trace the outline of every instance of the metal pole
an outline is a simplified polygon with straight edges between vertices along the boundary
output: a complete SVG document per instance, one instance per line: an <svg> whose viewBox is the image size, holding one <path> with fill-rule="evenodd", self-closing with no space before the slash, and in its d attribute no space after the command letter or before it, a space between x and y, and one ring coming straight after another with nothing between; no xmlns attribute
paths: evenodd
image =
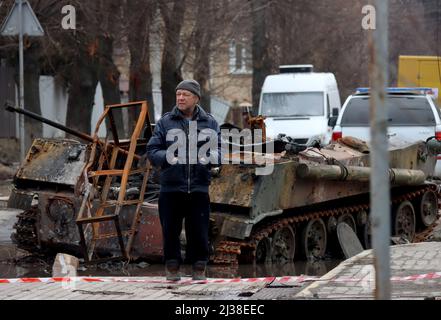
<svg viewBox="0 0 441 320"><path fill-rule="evenodd" d="M23 27L22 4L22 0L18 0L18 4L19 34L19 108L24 110L24 68L23 47ZM22 161L25 157L25 139L24 120L24 116L20 114L19 117L19 122L20 144L20 158Z"/></svg>
<svg viewBox="0 0 441 320"><path fill-rule="evenodd" d="M371 105L371 161L372 171L370 188L371 196L371 212L372 242L374 257L374 263L376 279L376 285L375 298L381 300L389 300L391 296L390 266L390 186L388 173L389 165L387 129L387 113L385 101L385 91L388 84L388 1L380 0L375 0L377 28L373 31L373 42L370 43L372 51L370 67L371 95L370 101Z"/></svg>

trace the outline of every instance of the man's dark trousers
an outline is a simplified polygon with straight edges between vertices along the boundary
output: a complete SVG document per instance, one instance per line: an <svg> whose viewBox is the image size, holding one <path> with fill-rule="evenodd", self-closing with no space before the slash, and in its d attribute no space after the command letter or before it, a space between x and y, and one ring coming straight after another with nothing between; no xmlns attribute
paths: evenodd
<svg viewBox="0 0 441 320"><path fill-rule="evenodd" d="M175 192L161 192L159 198L159 212L163 235L164 249L164 257L165 261L176 260L180 263L182 262L180 240L180 234L182 227L183 220L185 217L186 249L186 262L192 264L198 261L203 261L208 262L209 257L208 236L209 223L210 203L209 194L197 192L193 193Z"/></svg>

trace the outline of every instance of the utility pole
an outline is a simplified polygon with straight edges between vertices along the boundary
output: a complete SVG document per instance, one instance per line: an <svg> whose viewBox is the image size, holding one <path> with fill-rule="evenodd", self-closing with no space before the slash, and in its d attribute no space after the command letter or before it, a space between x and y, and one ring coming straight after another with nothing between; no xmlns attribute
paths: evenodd
<svg viewBox="0 0 441 320"><path fill-rule="evenodd" d="M370 33L369 45L371 53L370 68L371 95L370 99L371 121L371 150L370 157L372 170L371 175L370 193L372 240L372 246L373 246L376 287L375 296L377 300L391 300L390 261L390 201L389 162L387 128L386 89L388 85L388 1L380 0L375 0L376 16L376 29Z"/></svg>
<svg viewBox="0 0 441 320"><path fill-rule="evenodd" d="M18 14L19 36L19 108L23 110L24 108L24 73L23 40L23 5L22 0L18 0ZM19 116L19 122L20 144L20 159L24 161L25 155L25 138L24 121L24 117L21 113Z"/></svg>

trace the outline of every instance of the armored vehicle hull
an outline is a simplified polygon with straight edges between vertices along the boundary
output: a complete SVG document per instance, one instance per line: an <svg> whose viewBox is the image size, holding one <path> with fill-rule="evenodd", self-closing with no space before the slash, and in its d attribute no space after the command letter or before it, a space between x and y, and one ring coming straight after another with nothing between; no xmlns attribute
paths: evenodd
<svg viewBox="0 0 441 320"><path fill-rule="evenodd" d="M107 106L99 121L93 137L75 131L31 113L8 106L8 110L16 111L59 128L89 143L85 144L72 140L36 139L14 178L15 187L8 203L9 207L23 209L15 226L16 231L12 236L19 246L32 251L51 249L82 255L88 263L98 256L111 257L121 251L121 258L157 260L162 259L162 237L156 200L159 190L157 183L158 170L151 170L143 155L149 135L139 138L143 124L151 134L146 102L136 102L123 105ZM212 210L210 232L213 263L234 264L241 262L293 261L296 257L312 259L321 258L327 253L338 253L336 230L339 223L346 223L355 231L366 248L370 246L369 149L364 142L351 137L346 137L321 149L296 145L282 139L277 144L284 152L262 154L249 152L244 146L242 151L233 149L225 155L233 164L224 164L213 176L210 192ZM434 140L411 143L390 140L390 166L392 235L403 241L424 241L438 222L439 186L429 180L433 174L437 157L441 152L441 142ZM119 141L112 111L122 107L140 108L141 112L130 141ZM111 127L113 141L101 140L96 134L107 116ZM270 160L267 175L256 162L257 158Z"/></svg>
<svg viewBox="0 0 441 320"><path fill-rule="evenodd" d="M289 261L299 258L321 258L327 253L337 252L336 226L344 221L356 231L365 248L370 246L369 217L369 155L366 149L355 148L349 140L334 143L322 149L310 148L296 155L275 155L274 171L268 175L256 175L256 165L225 164L218 175L213 177L210 192L212 208L210 235L213 252L212 258L214 263L231 264L246 262ZM83 200L77 189L90 151L88 145L71 140L52 140L36 139L15 178L15 185L8 206L24 209L24 213L19 217L14 238L21 246L29 250L54 249L81 255L80 238L75 220ZM392 211L392 234L413 241L423 241L438 221L438 185L427 181L434 169L436 158L424 142L411 144L398 142L391 145L390 152ZM131 257L160 262L162 255L162 236L155 197L147 197L141 208L141 218L131 251ZM117 239L102 239L97 245L97 253L103 256L111 255L119 250ZM120 224L123 231L128 228L133 216L134 207L127 206L120 213ZM147 187L147 194L157 193L157 187L151 180ZM103 234L113 226L103 223L100 228Z"/></svg>

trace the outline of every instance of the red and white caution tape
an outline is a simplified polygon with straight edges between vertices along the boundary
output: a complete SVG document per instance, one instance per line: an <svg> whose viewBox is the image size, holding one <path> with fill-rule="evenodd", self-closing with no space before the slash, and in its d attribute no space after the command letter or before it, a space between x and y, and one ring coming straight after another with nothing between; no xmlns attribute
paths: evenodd
<svg viewBox="0 0 441 320"><path fill-rule="evenodd" d="M46 278L28 278L6 279L0 279L0 284L27 283L46 283L69 282L79 282L94 283L113 282L136 283L165 284L173 283L180 284L187 284L238 283L255 283L259 282L274 283L294 283L311 282L320 280L320 277L310 276L287 276L283 277L248 278L220 279L213 278L201 281L188 280L184 279L180 281L174 282L156 278L140 278L106 277L68 277L64 278L60 277ZM391 281L398 282L411 281L441 279L441 272L436 272L427 274L397 277L391 277ZM324 279L321 281L334 282L351 282L366 281L365 276L364 279L343 277L336 277L338 278ZM374 281L374 277L370 280Z"/></svg>
<svg viewBox="0 0 441 320"><path fill-rule="evenodd" d="M112 277L104 277L100 278L96 277L69 277L61 278L63 277L43 278L27 278L5 279L0 279L0 284L23 283L43 283L66 282L85 282L89 283L100 282L112 282L139 283L162 284L160 283L195 284L218 283L248 283L263 282L272 283L277 282L281 283L292 282L298 282L315 281L319 279L319 277L303 276L286 276L284 277L276 277L254 278L244 278L222 279L213 278L200 281L191 280L191 278L187 280L185 279L175 282L153 278L134 278Z"/></svg>
<svg viewBox="0 0 441 320"><path fill-rule="evenodd" d="M431 273L419 275L406 276L402 277L391 277L391 281L413 281L429 279L429 280L441 278L441 272L434 272L436 273Z"/></svg>

